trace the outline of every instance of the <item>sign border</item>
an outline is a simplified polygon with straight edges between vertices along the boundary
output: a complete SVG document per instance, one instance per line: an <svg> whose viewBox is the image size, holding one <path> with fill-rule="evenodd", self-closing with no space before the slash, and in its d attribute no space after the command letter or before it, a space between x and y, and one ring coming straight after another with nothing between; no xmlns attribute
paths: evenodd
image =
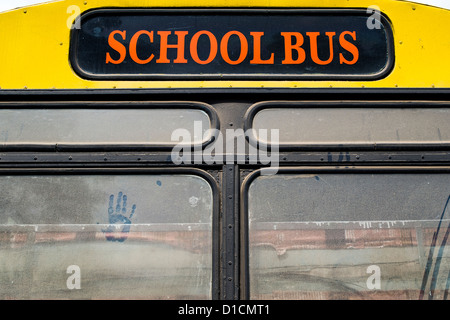
<svg viewBox="0 0 450 320"><path fill-rule="evenodd" d="M334 80L362 81L379 80L388 76L393 69L395 60L394 40L392 28L390 20L383 12L379 12L380 22L384 27L386 31L387 41L387 57L385 67L377 73L365 74L285 74L274 73L272 74L267 73L261 74L244 74L240 73L232 74L124 74L97 74L85 71L81 68L76 51L79 41L79 29L72 27L70 35L69 62L74 72L83 79L90 80L117 81L127 81L132 80L136 81L149 80L216 80L289 80L293 81L310 80L321 80L325 81ZM359 15L364 14L369 16L366 9L359 8L343 9L330 9L326 8L306 9L299 8L289 9L276 9L264 8L254 9L232 8L145 8L96 8L84 12L75 19L74 26L81 26L82 20L96 15L109 14L132 13L136 14L155 13L173 14L188 13L219 13L223 14L244 13L265 13L269 14L273 13L290 15L308 13L326 15L326 14Z"/></svg>

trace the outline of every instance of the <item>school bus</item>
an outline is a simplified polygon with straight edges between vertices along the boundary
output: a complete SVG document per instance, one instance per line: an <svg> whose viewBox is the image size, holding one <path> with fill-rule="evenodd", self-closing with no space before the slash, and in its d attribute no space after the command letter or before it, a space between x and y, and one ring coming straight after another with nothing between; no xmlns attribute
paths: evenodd
<svg viewBox="0 0 450 320"><path fill-rule="evenodd" d="M300 0L282 1L245 0L181 1L61 0L0 12L0 299L75 299L230 300L355 299L448 300L450 283L450 254L447 242L450 230L450 47L450 10L408 1L381 0L321 1Z"/></svg>

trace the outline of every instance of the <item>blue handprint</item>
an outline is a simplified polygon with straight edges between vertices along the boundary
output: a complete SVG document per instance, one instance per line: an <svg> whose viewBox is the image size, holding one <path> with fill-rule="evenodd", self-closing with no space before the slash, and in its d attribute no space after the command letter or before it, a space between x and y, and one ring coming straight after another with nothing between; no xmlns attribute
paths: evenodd
<svg viewBox="0 0 450 320"><path fill-rule="evenodd" d="M114 211L114 195L110 195L109 201L108 214L109 225L110 224L106 230L102 230L105 234L106 239L109 241L113 241L124 242L127 238L130 230L131 220L134 214L137 206L133 204L131 212L128 218L126 215L127 208L127 196L120 192L119 192L115 209ZM122 229L118 233L117 231L120 226L118 225L123 225Z"/></svg>

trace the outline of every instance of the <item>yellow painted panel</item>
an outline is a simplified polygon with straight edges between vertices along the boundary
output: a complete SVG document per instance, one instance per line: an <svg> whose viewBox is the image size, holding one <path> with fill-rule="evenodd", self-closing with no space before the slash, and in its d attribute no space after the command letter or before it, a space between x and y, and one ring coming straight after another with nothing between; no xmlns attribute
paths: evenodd
<svg viewBox="0 0 450 320"><path fill-rule="evenodd" d="M246 88L252 87L301 88L329 87L428 88L450 88L450 39L448 35L450 28L450 11L409 2L388 0L330 0L326 1L302 0L285 1L279 0L216 0L208 2L197 0L86 0L62 0L10 11L0 14L0 89L47 89L122 88L199 88L235 87ZM396 54L394 69L386 78L374 81L186 81L92 81L83 79L74 73L69 62L70 25L74 20L78 7L80 13L90 9L106 7L205 7L206 2L212 7L238 7L249 8L253 7L324 8L367 8L375 4L388 16L392 23Z"/></svg>

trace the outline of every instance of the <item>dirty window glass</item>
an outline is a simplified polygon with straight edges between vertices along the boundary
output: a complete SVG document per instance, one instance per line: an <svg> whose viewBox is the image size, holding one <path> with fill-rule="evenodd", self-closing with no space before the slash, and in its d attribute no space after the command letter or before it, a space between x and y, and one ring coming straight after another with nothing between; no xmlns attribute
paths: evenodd
<svg viewBox="0 0 450 320"><path fill-rule="evenodd" d="M374 174L281 174L273 176L260 176L251 183L248 192L250 297L256 299L449 299L450 250L448 245L450 209L450 174Z"/></svg>
<svg viewBox="0 0 450 320"><path fill-rule="evenodd" d="M189 131L193 145L207 141L210 137L207 130L211 128L211 119L204 111L191 109L171 109L0 109L0 143L4 145L27 144L108 144L175 145L179 141L172 141L172 133L179 128ZM194 131L194 122L198 123L198 129Z"/></svg>
<svg viewBox="0 0 450 320"><path fill-rule="evenodd" d="M66 175L0 176L0 187L2 194L0 201L0 299L211 299L212 267L212 188L205 179L191 175Z"/></svg>
<svg viewBox="0 0 450 320"><path fill-rule="evenodd" d="M331 145L340 144L399 144L422 143L450 143L450 109L428 108L414 109L398 108L310 108L306 107L299 108L269 108L258 111L253 120L253 128L256 135L260 129L279 129L279 144L327 144ZM263 136L257 137L262 143L271 143L270 139Z"/></svg>

